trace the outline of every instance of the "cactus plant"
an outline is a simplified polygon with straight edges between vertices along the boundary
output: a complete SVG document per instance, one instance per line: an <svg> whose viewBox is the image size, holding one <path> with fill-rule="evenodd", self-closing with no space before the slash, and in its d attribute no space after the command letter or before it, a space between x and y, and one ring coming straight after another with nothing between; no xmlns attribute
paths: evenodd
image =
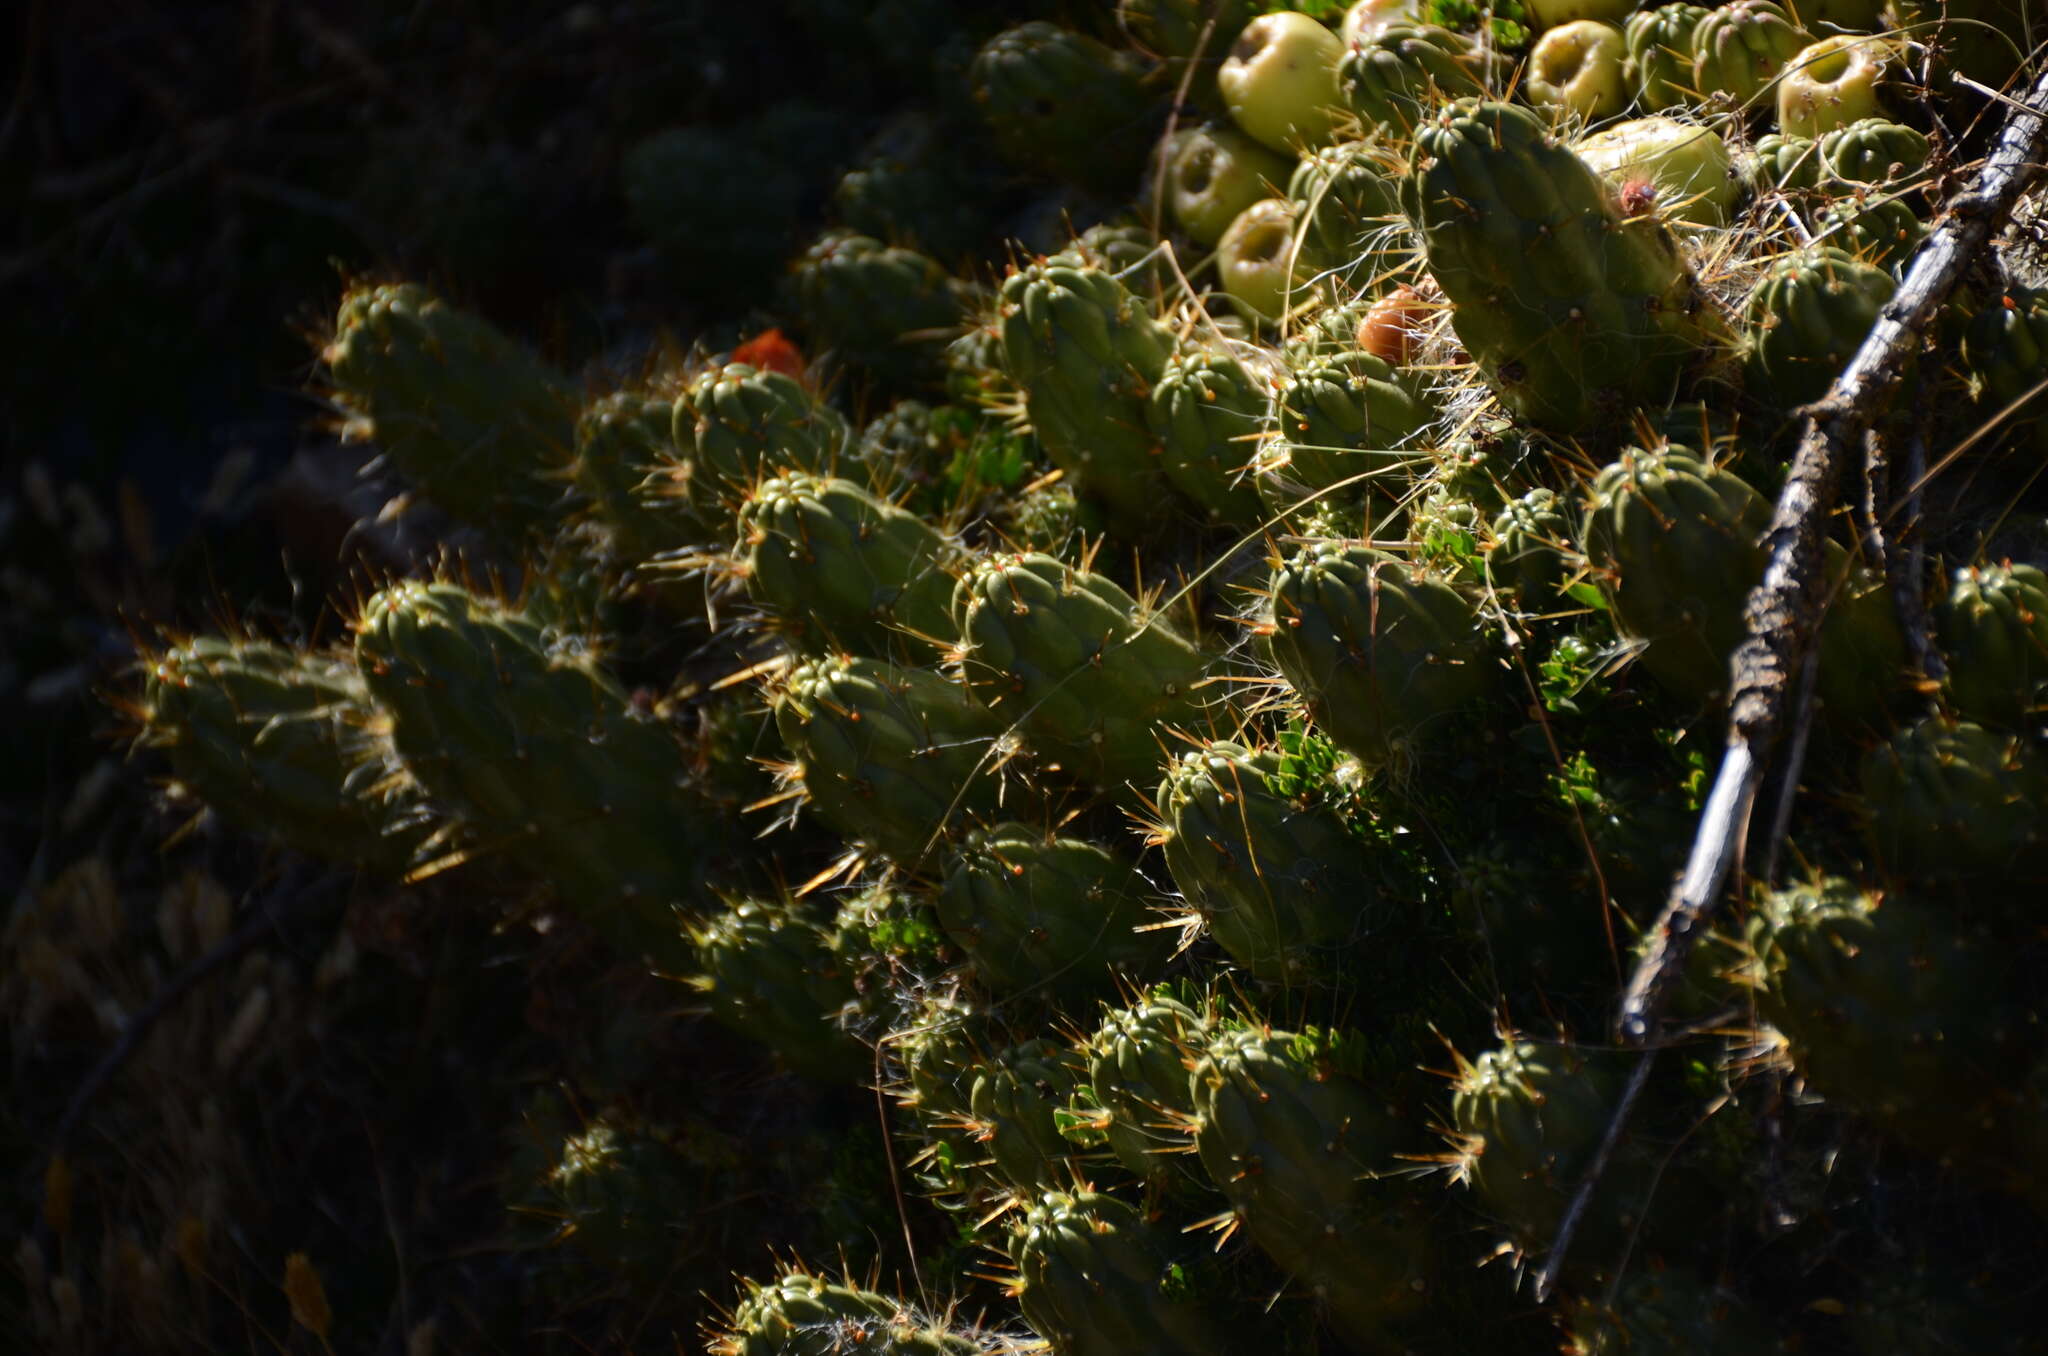
<svg viewBox="0 0 2048 1356"><path fill-rule="evenodd" d="M1214 521L1246 527L1260 520L1260 502L1247 467L1255 455L1270 403L1270 370L1255 357L1242 360L1234 352L1218 347L1189 346L1171 357L1152 392L1148 413L1149 424L1160 442L1166 476L1189 500L1202 507Z"/></svg>
<svg viewBox="0 0 2048 1356"><path fill-rule="evenodd" d="M1034 172L1114 192L1134 183L1149 143L1154 104L1139 62L1131 53L1116 51L1085 35L1040 19L997 33L976 55L970 73L972 95L998 148L1015 163Z"/></svg>
<svg viewBox="0 0 2048 1356"><path fill-rule="evenodd" d="M742 900L690 931L702 969L692 980L719 1022L768 1046L794 1069L830 1081L854 1082L870 1077L871 1053L832 1020L854 997L853 976L839 966L830 932L800 910L759 899Z"/></svg>
<svg viewBox="0 0 2048 1356"><path fill-rule="evenodd" d="M574 455L576 404L569 382L484 320L447 303L416 284L354 286L343 296L333 334L322 355L336 386L336 398L405 478L448 511L510 542L537 531L557 516L566 490L565 473Z"/></svg>
<svg viewBox="0 0 2048 1356"><path fill-rule="evenodd" d="M1346 104L1370 130L1376 128L1406 134L1421 125L1440 105L1453 99L1485 95L1487 68L1484 58L1464 35L1433 25L1396 22L1352 41L1339 66L1339 85Z"/></svg>
<svg viewBox="0 0 2048 1356"><path fill-rule="evenodd" d="M673 401L649 395L621 392L598 400L584 409L576 424L574 482L606 532L610 555L627 568L646 564L656 556L705 544L722 532L717 512L708 512L693 498L690 477L692 458L678 456L672 441Z"/></svg>
<svg viewBox="0 0 2048 1356"><path fill-rule="evenodd" d="M1115 277L1099 268L1051 260L1013 273L1002 286L1000 307L1002 367L1024 392L1026 411L1047 455L1117 516L1127 521L1146 522L1160 501L1164 481L1151 458L1152 439L1145 420L1146 401L1173 350L1173 339Z"/></svg>
<svg viewBox="0 0 2048 1356"><path fill-rule="evenodd" d="M1163 933L1140 931L1149 921L1142 883L1133 866L1097 843L1050 835L1010 822L971 835L956 854L936 902L937 918L949 937L968 953L991 990L1004 995L1042 994L1065 1000L1112 994L1120 978L1149 978L1162 967L1170 943Z"/></svg>
<svg viewBox="0 0 2048 1356"><path fill-rule="evenodd" d="M1271 642L1274 660L1317 724L1338 744L1373 766L1413 754L1447 718L1485 695L1492 686L1492 662L1471 601L1445 582L1384 553L1334 540L1309 544L1276 573L1271 592Z"/></svg>
<svg viewBox="0 0 2048 1356"><path fill-rule="evenodd" d="M1134 1352L1174 1352L1197 1356L1219 1356L1229 1349L1224 1331L1185 1280L1177 1277L1167 1239L1132 1206L1111 1196L1088 1192L1044 1192L1031 1202L1010 1241L1010 1255L1018 1270L1017 1295L1026 1320L1062 1356L1119 1356Z"/></svg>
<svg viewBox="0 0 2048 1356"><path fill-rule="evenodd" d="M2048 681L2048 576L2031 564L2004 563L1957 568L1948 594L1937 608L1938 634L1948 662L1948 693L1951 705L1963 718L1994 728L2027 729L2040 714Z"/></svg>
<svg viewBox="0 0 2048 1356"><path fill-rule="evenodd" d="M1273 983L1300 984L1342 969L1346 953L1362 954L1400 935L1404 924L1389 874L1370 846L1349 834L1337 810L1314 792L1295 792L1283 776L1286 760L1278 750L1256 750L1218 739L1169 763L1155 801L1161 822L1156 832L1176 884L1221 947L1254 976Z"/></svg>
<svg viewBox="0 0 2048 1356"><path fill-rule="evenodd" d="M1764 559L1759 540L1769 520L1769 508L1753 488L1725 469L1708 465L1685 447L1670 445L1655 449L1630 449L1601 472L1592 488L1583 523L1581 545L1608 600L1618 630L1647 644L1640 659L1656 678L1677 693L1696 700L1709 697L1728 681L1728 657L1742 636L1741 608L1747 593L1761 575Z"/></svg>
<svg viewBox="0 0 2048 1356"><path fill-rule="evenodd" d="M2038 1188L2039 1161L2007 1150L2021 1141L2014 1128L2030 1113L2000 1086L1995 1074L2024 1042L2029 1002L2020 996L2012 958L1980 925L1958 920L1950 909L1906 894L1866 892L1839 878L1827 878L1767 896L1750 918L1748 933L1759 1009L1789 1041L1794 1062L1822 1095L1837 1098L1923 1151L1959 1155L1981 1175Z"/></svg>
<svg viewBox="0 0 2048 1356"><path fill-rule="evenodd" d="M929 255L843 230L825 233L792 265L792 289L799 309L814 334L842 356L866 368L882 380L901 385L926 385L937 374L940 352L962 322L962 299L942 266Z"/></svg>
<svg viewBox="0 0 2048 1356"><path fill-rule="evenodd" d="M1537 114L1510 105L1466 102L1446 110L1418 131L1402 198L1404 210L1420 235L1431 272L1451 303L1453 326L1497 394L1517 417L1564 433L1613 422L1630 403L1665 403L1690 370L1727 345L1726 328L1685 267L1667 233L1653 220L1625 217L1594 171L1551 138Z"/></svg>
<svg viewBox="0 0 2048 1356"><path fill-rule="evenodd" d="M1349 292L1377 293L1384 277L1397 271L1403 251L1386 237L1399 234L1400 217L1397 196L1397 168L1382 150L1366 142L1344 142L1323 148L1301 159L1285 187L1302 227L1304 249L1311 261L1326 261Z"/></svg>
<svg viewBox="0 0 2048 1356"><path fill-rule="evenodd" d="M993 813L997 805L1001 724L938 674L876 660L837 656L801 664L787 674L772 692L776 727L795 758L806 799L832 827L906 862L921 861L937 836L959 821Z"/></svg>
<svg viewBox="0 0 2048 1356"><path fill-rule="evenodd" d="M977 1338L953 1331L921 1314L905 1302L793 1269L766 1285L749 1281L749 1290L720 1331L714 1332L708 1350L716 1356L976 1356L989 1348Z"/></svg>
<svg viewBox="0 0 2048 1356"><path fill-rule="evenodd" d="M1085 781L1115 788L1156 770L1167 729L1201 727L1203 702L1196 689L1205 671L1201 654L1164 621L1105 577L1042 555L998 555L979 562L957 584L953 609L961 637L960 665L969 689L993 717L1018 724L1041 757L1058 762Z"/></svg>
<svg viewBox="0 0 2048 1356"><path fill-rule="evenodd" d="M953 580L947 570L958 548L921 519L870 494L848 481L797 473L762 482L747 495L738 514L746 586L753 600L776 617L785 636L814 654L839 648L883 658L920 653L927 657L952 643L949 609Z"/></svg>
<svg viewBox="0 0 2048 1356"><path fill-rule="evenodd" d="M1101 1023L1080 1047L1087 1061L1086 1108L1077 1111L1077 1121L1062 1128L1067 1137L1085 1143L1106 1143L1121 1166L1147 1185L1162 1187L1185 1182L1188 1175L1178 1156L1185 1143L1182 1131L1193 1112L1187 1072L1207 1042L1210 1019L1163 990L1155 990L1122 1008L1105 1007Z"/></svg>
<svg viewBox="0 0 2048 1356"><path fill-rule="evenodd" d="M1327 1307L1334 1321L1353 1341L1370 1346L1387 1342L1390 1331L1428 1305L1436 1248L1425 1209L1389 1171L1400 1148L1400 1132L1378 1097L1344 1070L1345 1040L1336 1033L1234 1029L1217 1034L1190 1076L1197 1116L1195 1139L1203 1166L1258 1245Z"/></svg>
<svg viewBox="0 0 2048 1356"><path fill-rule="evenodd" d="M1653 113L1689 104L1694 96L1696 69L1694 54L1695 33L1702 22L1713 12L1710 8L1691 4L1666 4L1629 15L1623 27L1627 57L1627 73L1638 106Z"/></svg>
<svg viewBox="0 0 2048 1356"><path fill-rule="evenodd" d="M405 869L433 816L398 766L360 677L346 658L256 641L202 637L166 648L149 658L139 711L142 743L166 750L176 777L209 806L240 825L274 834L301 851L394 874Z"/></svg>
<svg viewBox="0 0 2048 1356"><path fill-rule="evenodd" d="M2048 829L2039 812L2048 791L2048 774L2023 739L1975 725L1936 717L1918 722L1866 753L1860 773L1873 852L1894 872L1917 877L1970 878L2013 885L2038 878L2048 866Z"/></svg>
<svg viewBox="0 0 2048 1356"><path fill-rule="evenodd" d="M756 481L789 469L829 475L847 448L850 431L844 418L789 374L733 362L700 375L674 404L672 425L675 447L689 450L693 493L701 492L712 502L737 497Z"/></svg>
<svg viewBox="0 0 2048 1356"><path fill-rule="evenodd" d="M1811 35L1801 28L1775 0L1737 0L1708 12L1693 29L1691 38L1695 80L1701 96L1719 96L1739 109L1750 110L1772 89L1772 83L1787 63L1812 41Z"/></svg>
<svg viewBox="0 0 2048 1356"><path fill-rule="evenodd" d="M628 954L648 953L678 966L688 955L676 911L700 904L716 834L691 786L678 742L662 722L645 714L572 637L552 635L525 613L452 583L404 582L367 600L356 623L355 660L371 696L390 719L392 745L426 793L554 890L560 901Z"/></svg>
<svg viewBox="0 0 2048 1356"><path fill-rule="evenodd" d="M1788 409L1820 398L1859 346L1896 287L1889 273L1830 246L1820 246L1780 259L1749 296L1744 315L1749 342L1744 375L1754 392Z"/></svg>

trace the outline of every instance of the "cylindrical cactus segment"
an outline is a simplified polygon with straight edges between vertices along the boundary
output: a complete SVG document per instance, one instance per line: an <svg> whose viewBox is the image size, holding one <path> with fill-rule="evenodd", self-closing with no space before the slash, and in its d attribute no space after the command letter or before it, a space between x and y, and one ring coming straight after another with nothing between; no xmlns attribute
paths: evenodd
<svg viewBox="0 0 2048 1356"><path fill-rule="evenodd" d="M750 598L776 618L784 634L801 649L814 653L839 648L878 657L907 654L929 655L951 644L954 635L949 611L954 579L947 569L959 551L955 544L914 514L882 500L850 481L793 473L762 482L747 495L738 514L746 583Z"/></svg>
<svg viewBox="0 0 2048 1356"><path fill-rule="evenodd" d="M888 379L906 383L936 376L944 346L962 322L962 300L942 265L928 255L845 230L833 230L818 239L792 267L791 287L810 331L844 358Z"/></svg>
<svg viewBox="0 0 2048 1356"><path fill-rule="evenodd" d="M1291 509L1313 494L1312 502L1369 506L1375 518L1391 507L1399 496L1388 489L1387 480L1409 460L1432 415L1385 359L1354 349L1324 356L1297 355L1274 393L1273 438L1261 449L1255 465L1259 491L1270 511Z"/></svg>
<svg viewBox="0 0 2048 1356"><path fill-rule="evenodd" d="M1055 258L1013 273L1003 284L1000 303L1002 365L1024 394L1027 413L1047 456L1120 519L1141 525L1155 520L1162 497L1171 492L1153 454L1155 442L1146 420L1147 401L1175 347L1173 336L1154 320L1139 299L1105 270Z"/></svg>
<svg viewBox="0 0 2048 1356"><path fill-rule="evenodd" d="M1693 28L1691 38L1695 80L1699 97L1719 96L1744 111L1754 109L1771 96L1771 83L1793 57L1813 40L1775 0L1736 0L1710 12Z"/></svg>
<svg viewBox="0 0 2048 1356"><path fill-rule="evenodd" d="M1139 931L1151 922L1142 881L1134 867L1098 844L1054 835L1011 823L971 835L958 853L935 904L941 927L971 958L992 991L1005 995L1043 993L1064 999L1112 995L1120 978L1150 979L1160 969L1172 947L1171 937L1159 931Z"/></svg>
<svg viewBox="0 0 2048 1356"><path fill-rule="evenodd" d="M1275 983L1297 983L1339 969L1346 949L1369 946L1393 921L1393 892L1366 845L1353 836L1338 813L1311 794L1295 795L1282 776L1284 758L1277 749L1255 750L1227 741L1214 741L1169 763L1157 797L1165 857L1176 884L1222 948L1256 977Z"/></svg>
<svg viewBox="0 0 2048 1356"><path fill-rule="evenodd" d="M2013 730L2028 728L2048 704L2048 575L2034 565L2007 562L1956 569L1949 594L1935 610L1939 636L1948 664L1948 696L1953 709L1964 718L1991 727Z"/></svg>
<svg viewBox="0 0 2048 1356"><path fill-rule="evenodd" d="M882 1040L883 1050L902 1077L895 1091L900 1102L910 1109L928 1132L957 1127L969 1116L970 1093L988 1023L985 1015L955 990L927 991Z"/></svg>
<svg viewBox="0 0 2048 1356"><path fill-rule="evenodd" d="M1412 1196L1395 1156L1403 1150L1400 1123L1377 1096L1342 1071L1343 1042L1328 1033L1233 1029L1217 1035L1191 1075L1200 1162L1256 1243L1325 1305L1340 1330L1367 1349L1381 1349L1392 1328L1427 1305L1438 1255L1426 1204Z"/></svg>
<svg viewBox="0 0 2048 1356"><path fill-rule="evenodd" d="M1711 466L1684 447L1669 445L1655 449L1630 448L1596 478L1582 525L1582 548L1608 601L1618 630L1647 644L1641 659L1654 677L1680 695L1700 700L1726 687L1729 656L1743 636L1742 606L1764 567L1760 538L1769 521L1770 507L1751 486L1726 470Z"/></svg>
<svg viewBox="0 0 2048 1356"><path fill-rule="evenodd" d="M1188 1082L1188 1071L1208 1042L1210 1019L1161 990L1145 995L1129 1006L1105 1009L1102 1022L1081 1046L1087 1062L1086 1094L1090 1102L1085 1123L1067 1129L1068 1137L1106 1145L1125 1169L1148 1184L1166 1184L1184 1177L1180 1154L1193 1109Z"/></svg>
<svg viewBox="0 0 2048 1356"><path fill-rule="evenodd" d="M481 841L494 844L553 887L559 899L619 948L677 965L689 957L675 911L700 900L703 871L716 838L702 799L690 790L684 757L669 729L645 715L583 648L549 632L520 611L451 583L404 582L382 591L365 604L356 625L356 661L373 700L390 716L393 746L431 798L471 823Z"/></svg>
<svg viewBox="0 0 2048 1356"><path fill-rule="evenodd" d="M1450 99L1484 97L1487 62L1468 37L1436 25L1395 22L1352 41L1339 65L1338 78L1343 99L1369 129L1380 128L1406 136Z"/></svg>
<svg viewBox="0 0 2048 1356"><path fill-rule="evenodd" d="M1979 388L1978 405L1989 415L2017 402L2024 402L2014 416L2015 425L2032 424L2034 447L2048 451L2048 397L2037 390L2043 372L2048 370L2048 291L2012 283L1969 321L1961 343L1963 363Z"/></svg>
<svg viewBox="0 0 2048 1356"><path fill-rule="evenodd" d="M1315 721L1336 743L1374 767L1388 762L1453 714L1484 696L1492 688L1496 671L1472 601L1451 585L1392 556L1356 544L1333 540L1309 543L1275 574L1271 594L1271 643L1274 660Z"/></svg>
<svg viewBox="0 0 2048 1356"><path fill-rule="evenodd" d="M1148 410L1149 423L1160 443L1166 475L1172 484L1216 521L1242 527L1258 523L1261 505L1247 468L1256 453L1270 403L1270 383L1261 379L1262 369L1221 348L1188 347L1169 360L1152 392Z"/></svg>
<svg viewBox="0 0 2048 1356"><path fill-rule="evenodd" d="M976 1337L951 1330L903 1301L792 1269L767 1285L749 1282L749 1292L730 1314L729 1321L711 1335L710 1356L978 1356L991 1348Z"/></svg>
<svg viewBox="0 0 2048 1356"><path fill-rule="evenodd" d="M256 641L202 637L168 648L148 658L140 712L143 743L165 750L177 779L215 812L239 827L268 832L310 855L394 873L403 870L423 834L426 811L415 789L396 767L359 674L345 658Z"/></svg>
<svg viewBox="0 0 2048 1356"><path fill-rule="evenodd" d="M573 481L608 536L611 556L622 565L633 568L661 554L703 545L723 531L716 516L704 514L692 496L687 455L679 457L673 442L673 401L623 391L600 399L585 408L577 422Z"/></svg>
<svg viewBox="0 0 2048 1356"><path fill-rule="evenodd" d="M735 498L758 480L793 470L829 475L848 448L849 430L846 420L788 374L739 362L703 373L673 405L674 445L690 450L693 490L711 498Z"/></svg>
<svg viewBox="0 0 2048 1356"><path fill-rule="evenodd" d="M1409 252L1398 201L1399 163L1370 142L1345 142L1323 148L1301 159L1285 186L1303 231L1303 254L1329 266L1352 292L1379 292Z"/></svg>
<svg viewBox="0 0 2048 1356"><path fill-rule="evenodd" d="M1541 614L1564 605L1563 591L1573 567L1572 527L1553 490L1537 488L1506 504L1492 523L1493 544L1486 557L1487 576L1496 589L1508 591L1523 612Z"/></svg>
<svg viewBox="0 0 2048 1356"><path fill-rule="evenodd" d="M796 909L762 900L742 900L691 931L701 969L692 982L704 993L713 1016L729 1028L766 1045L797 1071L833 1082L857 1082L872 1077L871 1052L833 1020L855 996L853 977L840 966L830 933Z"/></svg>
<svg viewBox="0 0 2048 1356"><path fill-rule="evenodd" d="M1935 902L1899 892L1867 892L1840 878L1826 878L1768 895L1752 909L1747 931L1759 1012L1786 1037L1793 1061L1817 1091L1862 1113L1919 1148L1998 1174L2041 1170L2012 1154L2025 1140L2016 1129L2029 1112L2011 1093L2015 1061L2033 1056L2030 992L2013 950L1960 917L1946 900Z"/></svg>
<svg viewBox="0 0 2048 1356"><path fill-rule="evenodd" d="M1700 96L1695 84L1694 36L1700 24L1714 11L1707 7L1682 3L1641 10L1627 17L1623 29L1627 53L1627 70L1638 104L1647 111L1656 112L1692 103Z"/></svg>
<svg viewBox="0 0 2048 1356"><path fill-rule="evenodd" d="M1788 409L1820 398L1863 341L1897 286L1889 273L1832 246L1814 246L1779 260L1753 291L1744 307L1749 349L1746 360L1747 383L1756 394Z"/></svg>
<svg viewBox="0 0 2048 1356"><path fill-rule="evenodd" d="M1204 675L1201 652L1110 580L1047 556L1001 554L982 560L959 581L952 606L962 639L961 664L970 690L997 717L1019 724L1036 751L1084 778L1112 786L1149 781L1165 757L1162 742L1168 729L1199 729L1204 707L1196 690Z"/></svg>
<svg viewBox="0 0 2048 1356"><path fill-rule="evenodd" d="M1549 1245L1566 1207L1600 1143L1627 1072L1628 1057L1595 1049L1514 1040L1461 1065L1453 1090L1453 1120L1464 1158L1462 1172L1483 1206L1522 1247L1539 1250ZM1599 1205L1608 1207L1645 1185L1625 1163L1603 1183ZM1593 1217L1605 1224L1605 1208Z"/></svg>
<svg viewBox="0 0 2048 1356"><path fill-rule="evenodd" d="M1866 118L1826 132L1819 140L1817 153L1823 172L1837 183L1878 187L1912 180L1926 170L1931 148L1928 138L1918 130L1881 118Z"/></svg>
<svg viewBox="0 0 2048 1356"><path fill-rule="evenodd" d="M994 814L998 804L997 744L1002 724L939 674L861 658L841 656L804 663L785 675L772 697L778 732L798 762L808 800L827 823L849 839L864 840L905 863L920 860L937 836L957 823Z"/></svg>
<svg viewBox="0 0 2048 1356"><path fill-rule="evenodd" d="M1628 217L1596 172L1559 143L1536 112L1509 104L1467 101L1446 108L1417 131L1402 203L1421 240L1430 271L1453 306L1453 326L1494 391L1517 417L1556 432L1575 433L1615 423L1634 405L1665 405L1694 368L1722 353L1731 337L1719 313L1699 289L1667 231L1653 216Z"/></svg>
<svg viewBox="0 0 2048 1356"><path fill-rule="evenodd" d="M405 479L450 513L510 542L546 527L562 510L574 448L577 401L572 383L480 317L456 308L415 283L352 287L342 300L333 337L323 352L341 405L368 425L368 433Z"/></svg>
<svg viewBox="0 0 2048 1356"><path fill-rule="evenodd" d="M1017 1296L1026 1321L1062 1356L1137 1356L1141 1353L1182 1356L1224 1356L1232 1347L1222 1326L1179 1274L1169 1236L1150 1225L1136 1207L1110 1196L1086 1191L1045 1191L1033 1198L1010 1237L1010 1256L1018 1271Z"/></svg>
<svg viewBox="0 0 2048 1356"><path fill-rule="evenodd" d="M973 98L1003 156L1023 168L1104 191L1126 190L1141 168L1155 101L1143 80L1143 65L1130 53L1114 50L1088 36L1036 19L999 33L979 50L969 73Z"/></svg>
<svg viewBox="0 0 2048 1356"><path fill-rule="evenodd" d="M1988 885L2010 886L2048 876L2048 822L2041 810L2048 802L2048 773L2026 737L1937 716L1916 723L1865 753L1860 777L1868 840L1878 859L1894 874L1946 880L1975 877Z"/></svg>
<svg viewBox="0 0 2048 1356"><path fill-rule="evenodd" d="M1059 1132L1059 1118L1082 1074L1076 1055L1066 1044L1046 1039L1035 1039L1011 1046L978 1062L971 1077L968 1098L968 1126L973 1142L983 1149L998 1181L1012 1189L1048 1188L1057 1184L1066 1174L1074 1147Z"/></svg>

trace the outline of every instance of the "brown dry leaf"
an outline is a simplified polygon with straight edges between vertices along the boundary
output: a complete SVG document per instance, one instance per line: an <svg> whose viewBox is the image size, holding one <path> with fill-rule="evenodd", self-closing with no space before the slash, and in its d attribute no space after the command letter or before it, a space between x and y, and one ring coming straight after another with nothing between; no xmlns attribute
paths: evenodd
<svg viewBox="0 0 2048 1356"><path fill-rule="evenodd" d="M305 1253L296 1252L289 1255L286 1261L283 1285L294 1321L325 1341L332 1321L332 1314L317 1272Z"/></svg>

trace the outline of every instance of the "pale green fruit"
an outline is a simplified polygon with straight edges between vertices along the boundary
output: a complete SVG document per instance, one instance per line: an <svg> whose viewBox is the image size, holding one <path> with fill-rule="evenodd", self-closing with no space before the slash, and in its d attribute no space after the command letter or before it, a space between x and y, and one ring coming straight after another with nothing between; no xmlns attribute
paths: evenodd
<svg viewBox="0 0 2048 1356"><path fill-rule="evenodd" d="M1275 151L1290 153L1331 141L1342 104L1336 70L1346 48L1337 35L1306 14L1291 10L1261 15L1244 28L1219 71L1218 87L1231 118L1251 137Z"/></svg>
<svg viewBox="0 0 2048 1356"><path fill-rule="evenodd" d="M1530 54L1523 87L1530 102L1538 107L1568 113L1588 124L1618 113L1629 103L1626 75L1627 49L1623 30L1604 22L1588 19L1563 24L1544 33Z"/></svg>
<svg viewBox="0 0 2048 1356"><path fill-rule="evenodd" d="M1739 195L1740 183L1727 143L1714 130L1661 115L1623 121L1584 138L1572 147L1576 154L1616 187L1647 182L1655 187L1655 204L1670 218L1705 226L1725 225Z"/></svg>
<svg viewBox="0 0 2048 1356"><path fill-rule="evenodd" d="M1215 246L1242 212L1260 200L1282 194L1294 166L1290 158L1272 151L1237 128L1224 124L1207 124L1186 134L1174 152L1169 169L1168 198L1174 218L1186 235L1203 246Z"/></svg>
<svg viewBox="0 0 2048 1356"><path fill-rule="evenodd" d="M1817 139L1827 132L1864 118L1889 116L1876 91L1893 55L1890 45L1876 38L1836 35L1803 48L1786 66L1778 86L1779 131L1784 135Z"/></svg>
<svg viewBox="0 0 2048 1356"><path fill-rule="evenodd" d="M1363 39L1370 39L1392 24L1418 24L1423 22L1421 0L1359 0L1346 11L1340 27L1340 38L1347 48Z"/></svg>
<svg viewBox="0 0 2048 1356"><path fill-rule="evenodd" d="M1217 247L1218 272L1224 288L1233 303L1251 320L1277 321L1289 307L1299 305L1307 299L1306 286L1318 270L1304 243L1298 252L1296 244L1296 209L1287 199L1275 198L1256 202L1237 217Z"/></svg>

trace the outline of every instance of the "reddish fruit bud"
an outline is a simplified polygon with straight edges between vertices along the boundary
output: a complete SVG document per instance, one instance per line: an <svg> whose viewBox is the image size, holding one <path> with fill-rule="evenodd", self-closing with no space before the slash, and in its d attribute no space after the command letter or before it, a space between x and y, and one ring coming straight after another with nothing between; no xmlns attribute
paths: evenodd
<svg viewBox="0 0 2048 1356"><path fill-rule="evenodd" d="M1420 329L1428 313L1428 308L1418 293L1406 285L1401 285L1373 304L1359 324L1356 339L1361 349L1397 367L1412 360L1420 343Z"/></svg>

